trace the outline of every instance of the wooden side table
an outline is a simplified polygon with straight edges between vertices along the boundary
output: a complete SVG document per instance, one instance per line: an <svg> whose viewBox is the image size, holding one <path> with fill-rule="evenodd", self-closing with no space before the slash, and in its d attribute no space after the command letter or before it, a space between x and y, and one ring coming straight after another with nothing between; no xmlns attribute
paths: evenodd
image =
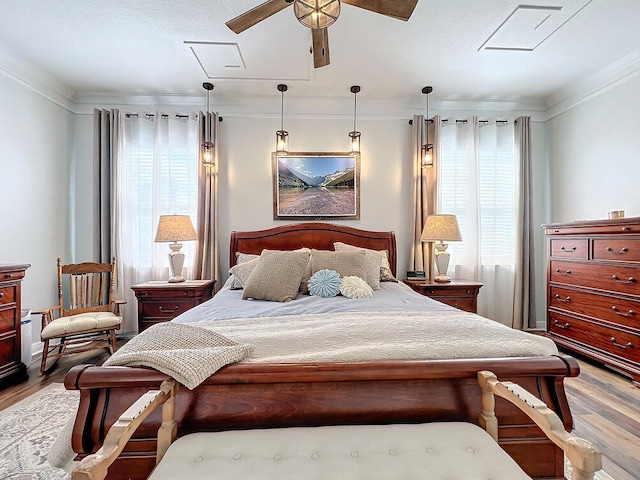
<svg viewBox="0 0 640 480"><path fill-rule="evenodd" d="M189 280L181 283L170 283L166 281L152 281L136 285L131 287L137 297L138 309L138 333L154 324L171 320L180 314L203 302L212 298L215 280Z"/></svg>
<svg viewBox="0 0 640 480"><path fill-rule="evenodd" d="M414 291L456 308L473 313L477 313L477 297L480 289L483 285L482 283L470 281L458 281L454 280L446 283L436 282L423 279L405 279L404 282L411 287Z"/></svg>

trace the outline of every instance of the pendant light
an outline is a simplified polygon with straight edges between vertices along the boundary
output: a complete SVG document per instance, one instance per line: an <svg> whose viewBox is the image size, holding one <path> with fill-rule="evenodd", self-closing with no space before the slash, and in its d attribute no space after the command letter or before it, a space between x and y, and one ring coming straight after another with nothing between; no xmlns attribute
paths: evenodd
<svg viewBox="0 0 640 480"><path fill-rule="evenodd" d="M277 88L281 93L281 128L276 133L276 153L280 154L284 154L288 153L288 132L284 130L283 125L283 116L284 94L288 89L287 85L283 84L278 84Z"/></svg>
<svg viewBox="0 0 640 480"><path fill-rule="evenodd" d="M209 118L210 112L210 93L214 86L212 83L204 82L202 87L206 90L207 99L205 117L205 126L204 139L202 143L202 166L214 166L213 157L213 150L215 146L212 140L212 126Z"/></svg>
<svg viewBox="0 0 640 480"><path fill-rule="evenodd" d="M422 89L422 93L426 95L427 100L426 119L426 141L422 148L422 168L426 168L433 167L434 164L433 159L433 145L429 143L429 95L433 90L433 86L427 86Z"/></svg>
<svg viewBox="0 0 640 480"><path fill-rule="evenodd" d="M356 130L357 104L357 93L359 93L362 87L355 85L350 88L350 90L354 95L354 123L353 130L349 134L350 149L351 153L360 153L360 145L361 133Z"/></svg>

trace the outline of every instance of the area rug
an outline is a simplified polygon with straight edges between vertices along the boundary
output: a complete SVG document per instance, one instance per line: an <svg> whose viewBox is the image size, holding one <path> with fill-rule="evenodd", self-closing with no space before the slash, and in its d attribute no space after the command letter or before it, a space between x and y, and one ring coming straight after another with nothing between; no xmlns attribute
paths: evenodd
<svg viewBox="0 0 640 480"><path fill-rule="evenodd" d="M47 459L47 455L59 434L77 409L79 398L79 392L66 390L62 384L51 384L35 394L0 412L0 480L66 480L70 476L65 470L53 467ZM615 480L602 470L595 475L595 480ZM570 466L567 461L565 477L570 478Z"/></svg>
<svg viewBox="0 0 640 480"><path fill-rule="evenodd" d="M61 480L69 478L69 474L63 470L50 465L47 459L49 449L68 420L78 408L79 392L66 390L62 384L51 384L35 394L0 412L0 479L23 480Z"/></svg>

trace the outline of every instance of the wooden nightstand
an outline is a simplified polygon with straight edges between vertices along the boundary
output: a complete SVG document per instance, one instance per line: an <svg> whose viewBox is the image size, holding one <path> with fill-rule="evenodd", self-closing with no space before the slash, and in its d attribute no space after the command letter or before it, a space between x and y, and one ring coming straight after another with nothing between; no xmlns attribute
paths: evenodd
<svg viewBox="0 0 640 480"><path fill-rule="evenodd" d="M435 282L423 279L405 279L404 282L411 287L414 291L456 308L473 313L477 313L477 297L480 289L483 285L482 283L469 281L453 281L446 283Z"/></svg>
<svg viewBox="0 0 640 480"><path fill-rule="evenodd" d="M138 309L138 333L154 324L171 320L178 315L203 302L212 298L215 280L189 280L181 283L169 283L165 281L152 281L136 285L131 287L137 297Z"/></svg>

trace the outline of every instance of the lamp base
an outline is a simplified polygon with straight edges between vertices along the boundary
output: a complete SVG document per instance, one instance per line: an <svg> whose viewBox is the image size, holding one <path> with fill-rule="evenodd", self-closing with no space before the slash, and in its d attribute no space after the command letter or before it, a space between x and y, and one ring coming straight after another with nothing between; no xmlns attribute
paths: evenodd
<svg viewBox="0 0 640 480"><path fill-rule="evenodd" d="M182 272L183 268L185 255L181 250L182 244L175 242L168 244L171 250L168 255L169 259L169 263L171 276L168 280L169 283L177 283L184 282L185 278L182 276Z"/></svg>
<svg viewBox="0 0 640 480"><path fill-rule="evenodd" d="M446 283L451 281L450 277L447 276L447 271L449 263L450 258L450 254L446 250L449 245L442 243L435 243L434 246L436 250L434 254L436 267L438 272L434 279L435 282Z"/></svg>

